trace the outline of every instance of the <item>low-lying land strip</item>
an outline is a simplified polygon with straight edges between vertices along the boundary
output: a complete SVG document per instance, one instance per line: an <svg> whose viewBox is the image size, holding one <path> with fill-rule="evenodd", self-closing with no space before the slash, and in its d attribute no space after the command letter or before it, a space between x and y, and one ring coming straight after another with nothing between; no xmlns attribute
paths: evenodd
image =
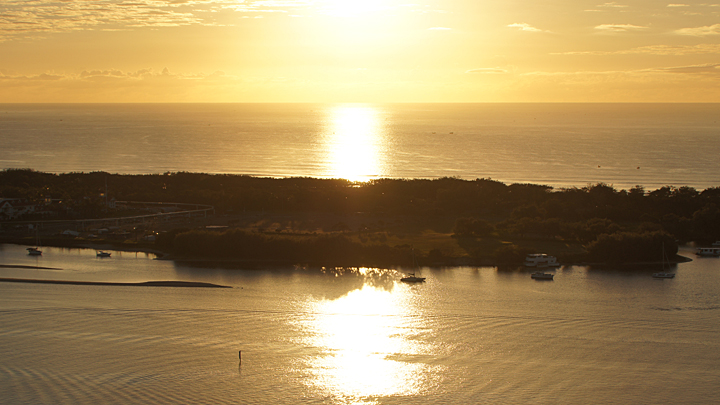
<svg viewBox="0 0 720 405"><path fill-rule="evenodd" d="M134 283L112 282L101 282L79 281L57 280L22 279L13 278L0 278L0 282L32 283L47 284L83 285L104 286L130 286L153 287L178 287L201 288L231 288L233 287L201 282L171 281L153 281Z"/></svg>
<svg viewBox="0 0 720 405"><path fill-rule="evenodd" d="M599 183L580 188L555 189L541 184L506 184L490 179L378 179L363 183L336 179L290 178L281 179L195 173L169 173L153 175L123 175L98 172L54 174L19 169L0 171L0 196L5 197L7 207L18 205L0 218L0 242L73 247L112 245L111 249L162 252L177 260L239 261L243 263L352 267L521 265L528 253L546 253L557 257L560 263L606 263L613 264L659 262L677 255L679 243L693 242L699 247L720 240L720 186L700 191L690 187L665 186L651 192L640 186L618 191L611 185ZM72 220L76 229L54 229L48 221ZM178 204L198 205L198 216L188 215ZM35 201L36 210L20 215L20 208ZM121 204L117 201L154 201L158 203ZM120 218L142 219L140 225ZM108 191L101 199L98 190Z"/></svg>

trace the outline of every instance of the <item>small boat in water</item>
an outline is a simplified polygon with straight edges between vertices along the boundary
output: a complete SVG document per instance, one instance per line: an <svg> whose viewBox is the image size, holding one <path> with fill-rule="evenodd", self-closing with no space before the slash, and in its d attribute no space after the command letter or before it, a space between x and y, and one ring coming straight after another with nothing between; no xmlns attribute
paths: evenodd
<svg viewBox="0 0 720 405"><path fill-rule="evenodd" d="M407 273L407 276L402 278L401 279L400 281L408 283L413 283L424 282L426 278L424 277L417 277L414 272L410 273ZM413 248L413 261L414 267L415 269L419 268L419 264L416 257Z"/></svg>
<svg viewBox="0 0 720 405"><path fill-rule="evenodd" d="M697 249L695 254L698 256L709 257L720 257L720 248L716 247L711 247L713 248L699 248Z"/></svg>
<svg viewBox="0 0 720 405"><path fill-rule="evenodd" d="M407 277L401 278L402 283L403 282L411 283L420 282L424 282L426 278L424 277L419 277L415 276L415 273L408 273Z"/></svg>
<svg viewBox="0 0 720 405"><path fill-rule="evenodd" d="M527 267L538 267L536 268L545 267L558 267L561 265L557 262L557 258L543 253L536 253L527 255L523 264Z"/></svg>
<svg viewBox="0 0 720 405"><path fill-rule="evenodd" d="M35 247L29 247L31 248L27 248L28 254L31 256L38 256L42 255L42 251Z"/></svg>
<svg viewBox="0 0 720 405"><path fill-rule="evenodd" d="M110 257L111 255L111 253L110 252L98 251L96 254L96 256L101 258Z"/></svg>
<svg viewBox="0 0 720 405"><path fill-rule="evenodd" d="M664 279L671 279L675 277L675 273L667 272L665 271L666 263L668 268L669 268L670 264L664 249L664 243L663 246L663 252L662 261L663 271L661 272L653 273L653 278Z"/></svg>
<svg viewBox="0 0 720 405"><path fill-rule="evenodd" d="M538 272L532 273L531 276L532 279L541 280L553 280L554 276L554 275L550 273Z"/></svg>

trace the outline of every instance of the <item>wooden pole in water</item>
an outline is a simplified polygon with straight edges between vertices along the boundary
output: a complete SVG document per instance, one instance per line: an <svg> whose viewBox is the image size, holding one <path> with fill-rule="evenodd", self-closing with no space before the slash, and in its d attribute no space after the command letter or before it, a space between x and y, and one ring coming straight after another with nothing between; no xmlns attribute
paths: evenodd
<svg viewBox="0 0 720 405"><path fill-rule="evenodd" d="M242 359L242 353L243 352L239 351L239 359L241 365Z"/></svg>

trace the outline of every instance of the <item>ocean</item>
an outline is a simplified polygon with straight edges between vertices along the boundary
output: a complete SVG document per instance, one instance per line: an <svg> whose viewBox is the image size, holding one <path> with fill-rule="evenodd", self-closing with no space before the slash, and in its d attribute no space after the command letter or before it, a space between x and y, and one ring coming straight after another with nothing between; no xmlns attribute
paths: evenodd
<svg viewBox="0 0 720 405"><path fill-rule="evenodd" d="M688 186L700 189L720 186L720 104L208 104L0 104L0 168L28 168L52 173L102 171L127 174L145 174L183 171L192 172L245 174L254 176L340 178L363 181L379 178L427 178L456 177L466 179L489 178L507 183L532 183L549 185L558 188L581 187L602 182L623 190L639 185L651 190L665 186Z"/></svg>
<svg viewBox="0 0 720 405"><path fill-rule="evenodd" d="M29 257L22 245L0 245L0 263L46 267L51 269L0 268L0 277L125 282L156 280L202 281L228 285L233 289L168 288L0 283L0 404L492 404L717 404L720 398L720 258L700 258L674 266L675 279L652 279L660 265L600 269L584 266L566 266L553 271L554 281L533 281L527 269L465 268L419 269L426 283L411 285L399 282L403 270L375 269L347 269L343 271L297 268L246 270L196 267L139 253L112 251L112 258L98 259L94 250L43 247L43 257ZM682 248L679 254L693 258L692 249Z"/></svg>

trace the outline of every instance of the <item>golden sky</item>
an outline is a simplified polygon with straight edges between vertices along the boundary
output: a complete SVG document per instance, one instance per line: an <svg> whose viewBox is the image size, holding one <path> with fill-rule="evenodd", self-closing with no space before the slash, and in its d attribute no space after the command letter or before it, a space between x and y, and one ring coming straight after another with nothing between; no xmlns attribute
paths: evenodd
<svg viewBox="0 0 720 405"><path fill-rule="evenodd" d="M720 3L696 2L669 3L656 0L605 2L582 0L257 0L0 0L0 102L628 102L720 102Z"/></svg>

